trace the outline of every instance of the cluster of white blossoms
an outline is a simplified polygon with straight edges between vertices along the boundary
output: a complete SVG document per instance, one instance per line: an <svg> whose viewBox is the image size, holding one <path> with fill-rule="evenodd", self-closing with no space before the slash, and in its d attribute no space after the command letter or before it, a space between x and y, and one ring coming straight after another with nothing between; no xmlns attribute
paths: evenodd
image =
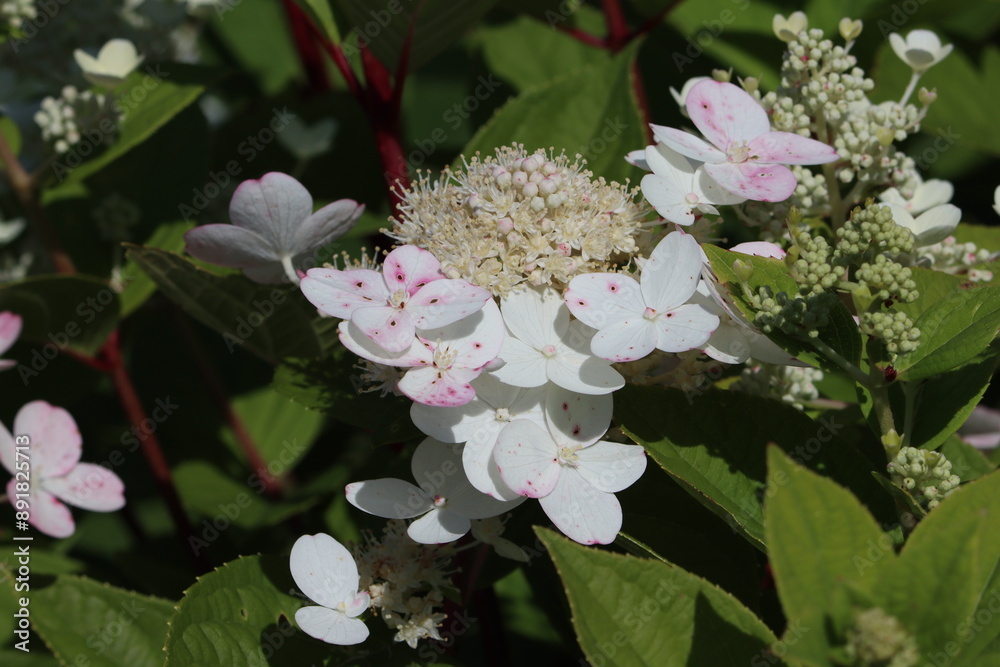
<svg viewBox="0 0 1000 667"><path fill-rule="evenodd" d="M819 392L815 384L824 378L823 370L808 367L782 366L760 362L749 364L742 372L739 380L731 386L731 389L757 395L774 397L803 411L807 405L819 398Z"/></svg>
<svg viewBox="0 0 1000 667"><path fill-rule="evenodd" d="M26 20L36 19L37 11L34 0L3 0L0 4L0 24L3 32L11 31L20 29Z"/></svg>
<svg viewBox="0 0 1000 667"><path fill-rule="evenodd" d="M75 86L64 86L59 97L46 97L42 100L40 110L34 115L34 120L41 130L43 140L59 155L67 153L83 139L86 132L98 137L97 146L109 144L116 138L120 113L115 110L107 96L88 90L79 91ZM109 127L112 131L106 132Z"/></svg>

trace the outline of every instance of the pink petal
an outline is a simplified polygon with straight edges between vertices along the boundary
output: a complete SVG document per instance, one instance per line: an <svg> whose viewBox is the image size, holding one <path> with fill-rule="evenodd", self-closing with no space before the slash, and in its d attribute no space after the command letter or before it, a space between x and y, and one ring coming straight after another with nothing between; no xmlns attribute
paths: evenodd
<svg viewBox="0 0 1000 667"><path fill-rule="evenodd" d="M30 437L30 453L33 470L42 472L45 477L56 477L67 474L80 460L82 440L75 421L67 411L43 401L33 401L23 406L16 415L13 429L15 437L23 435Z"/></svg>
<svg viewBox="0 0 1000 667"><path fill-rule="evenodd" d="M727 160L725 153L714 146L690 133L673 128L663 126L651 125L656 139L667 147L682 155L704 162L723 162Z"/></svg>
<svg viewBox="0 0 1000 667"><path fill-rule="evenodd" d="M92 511L109 512L119 510L125 505L124 484L117 475L100 465L80 463L68 475L43 480L43 487L70 505Z"/></svg>
<svg viewBox="0 0 1000 667"><path fill-rule="evenodd" d="M79 463L68 474L58 477L46 477L42 482L43 487L61 500L73 506L92 511L109 512L119 510L125 505L124 484L116 474L99 465L84 463Z"/></svg>
<svg viewBox="0 0 1000 667"><path fill-rule="evenodd" d="M494 453L494 460L504 482L514 492L524 496L536 498L544 496L552 492L558 482L562 469L557 458L557 445L548 433L532 422L521 420L511 421L501 432Z"/></svg>
<svg viewBox="0 0 1000 667"><path fill-rule="evenodd" d="M53 495L36 485L31 489L29 501L30 506L28 522L39 531L54 538L65 538L71 536L75 530L75 524L69 509ZM7 486L8 498L12 499L16 498L16 478L10 480Z"/></svg>
<svg viewBox="0 0 1000 667"><path fill-rule="evenodd" d="M584 479L576 469L566 468L552 492L539 500L542 509L559 530L572 539L582 544L608 544L614 541L622 525L621 505L613 494L598 490Z"/></svg>
<svg viewBox="0 0 1000 667"><path fill-rule="evenodd" d="M270 172L258 180L246 180L236 189L230 204L230 218L233 224L255 232L272 243L275 248L290 253L294 246L293 240L299 227L312 213L313 200L306 188L294 178L282 173Z"/></svg>
<svg viewBox="0 0 1000 667"><path fill-rule="evenodd" d="M391 292L406 290L408 294L413 295L422 287L430 282L444 278L440 271L440 264L433 254L415 246L401 246L388 254L383 264L383 272L385 283Z"/></svg>
<svg viewBox="0 0 1000 667"><path fill-rule="evenodd" d="M300 287L305 297L323 313L348 320L357 308L387 304L390 294L380 273L372 270L362 269L345 271L323 268L315 268L309 270L301 282Z"/></svg>
<svg viewBox="0 0 1000 667"><path fill-rule="evenodd" d="M330 535L320 533L315 535L305 535L298 538L292 548L289 558L289 566L292 577L296 585L309 599L325 607L335 608L341 603L357 593L359 582L358 570L351 552Z"/></svg>
<svg viewBox="0 0 1000 667"><path fill-rule="evenodd" d="M401 353L409 349L415 339L415 329L412 318L409 313L393 307L383 305L356 309L351 315L351 323L354 325L378 346L390 353Z"/></svg>
<svg viewBox="0 0 1000 667"><path fill-rule="evenodd" d="M731 144L739 142L749 142L760 135L770 132L771 128L767 113L755 99L741 88L733 84L707 79L693 86L686 96L685 105L691 120L707 139L718 148L726 151Z"/></svg>
<svg viewBox="0 0 1000 667"><path fill-rule="evenodd" d="M785 201L794 191L798 184L792 171L783 165L748 162L742 163L730 163L713 164L705 163L704 168L708 174L727 190L752 200L771 202Z"/></svg>
<svg viewBox="0 0 1000 667"><path fill-rule="evenodd" d="M23 322L22 317L14 313L5 311L0 314L0 354L5 353L17 340L22 330Z"/></svg>
<svg viewBox="0 0 1000 667"><path fill-rule="evenodd" d="M641 316L646 306L638 282L629 276L615 273L587 273L573 278L564 294L565 303L571 313L579 320L588 326L597 329L603 329Z"/></svg>
<svg viewBox="0 0 1000 667"><path fill-rule="evenodd" d="M15 464L16 458L15 439L2 422L0 422L0 463L12 476L16 470ZM21 453L30 456L30 449L23 449ZM21 460L25 460L22 456Z"/></svg>
<svg viewBox="0 0 1000 667"><path fill-rule="evenodd" d="M392 353L383 349L376 344L355 325L348 321L342 321L338 327L339 338L342 344L352 352L365 359L381 364L403 368L425 365L433 364L433 352L429 349L416 338L408 349L400 353Z"/></svg>
<svg viewBox="0 0 1000 667"><path fill-rule="evenodd" d="M407 303L407 308L413 317L415 326L421 329L438 328L458 321L482 309L486 302L492 299L491 292L460 279L440 279L427 284L416 292Z"/></svg>
<svg viewBox="0 0 1000 667"><path fill-rule="evenodd" d="M822 142L792 133L775 131L760 135L748 143L749 153L753 157L752 161L766 163L810 165L827 163L840 159L836 149Z"/></svg>
<svg viewBox="0 0 1000 667"><path fill-rule="evenodd" d="M399 381L397 389L412 400L429 406L451 407L465 405L475 398L475 390L470 383L480 374L480 370L460 369L455 368L444 370L431 366L410 369Z"/></svg>

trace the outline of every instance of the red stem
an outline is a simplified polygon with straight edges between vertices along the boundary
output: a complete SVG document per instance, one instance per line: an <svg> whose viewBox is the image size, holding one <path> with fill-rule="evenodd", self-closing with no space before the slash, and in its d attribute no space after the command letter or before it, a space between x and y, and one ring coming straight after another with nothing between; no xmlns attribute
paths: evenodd
<svg viewBox="0 0 1000 667"><path fill-rule="evenodd" d="M650 126L651 118L651 112L648 99L645 90L644 82L638 60L632 62L631 75L631 82L638 109L642 115L643 119L643 127L645 139L648 144L654 143L654 137L652 129Z"/></svg>
<svg viewBox="0 0 1000 667"><path fill-rule="evenodd" d="M616 53L626 46L632 38L619 0L602 0L602 5L604 13L608 34L605 40L606 48L612 52Z"/></svg>
<svg viewBox="0 0 1000 667"><path fill-rule="evenodd" d="M177 491L172 479L172 475L155 433L148 433L142 429L142 424L149 418L140 400L122 359L119 344L119 334L116 329L109 337L102 348L101 355L111 368L111 374L120 403L134 429L141 430L144 437L140 439L140 447L153 475L156 485L166 504L176 529L184 545L184 551L188 553L199 570L207 570L208 566L203 556L194 552L191 548L194 531L189 519L184 510Z"/></svg>
<svg viewBox="0 0 1000 667"><path fill-rule="evenodd" d="M280 499L283 494L283 483L269 473L267 463L261 455L253 437L233 408L222 382L211 363L203 347L191 326L189 319L181 312L173 318L190 351L203 383L216 406L233 431L239 444L252 468L264 485L264 491L273 498Z"/></svg>
<svg viewBox="0 0 1000 667"><path fill-rule="evenodd" d="M310 92L325 92L330 90L330 83L327 71L321 56L321 52L313 39L308 16L294 0L283 0L284 9L288 18L299 56L309 81Z"/></svg>
<svg viewBox="0 0 1000 667"><path fill-rule="evenodd" d="M583 43L594 47L603 49L607 48L606 40L591 34L579 28L572 26L557 25L556 28Z"/></svg>

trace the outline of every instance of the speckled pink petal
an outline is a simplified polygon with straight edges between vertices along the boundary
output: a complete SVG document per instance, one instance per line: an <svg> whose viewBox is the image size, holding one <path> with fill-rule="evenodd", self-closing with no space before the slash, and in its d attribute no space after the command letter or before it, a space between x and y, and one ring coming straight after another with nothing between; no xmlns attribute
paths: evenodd
<svg viewBox="0 0 1000 667"><path fill-rule="evenodd" d="M839 156L834 148L822 142L792 133L774 131L760 135L748 143L749 152L755 162L771 162L784 165L793 164L805 165L822 164L837 160Z"/></svg>
<svg viewBox="0 0 1000 667"><path fill-rule="evenodd" d="M412 318L409 313L389 306L375 306L356 309L351 315L351 322L377 345L388 352L395 353L401 353L409 349L415 339L415 329Z"/></svg>
<svg viewBox="0 0 1000 667"><path fill-rule="evenodd" d="M562 468L557 459L557 446L550 434L532 422L519 420L511 421L501 432L494 453L494 459L502 479L512 491L523 496L539 498L551 493L559 479Z"/></svg>
<svg viewBox="0 0 1000 667"><path fill-rule="evenodd" d="M64 409L39 400L25 404L15 416L13 436L26 436L30 438L30 453L33 470L42 471L45 477L54 477L67 474L80 460L82 440L79 430L72 416Z"/></svg>
<svg viewBox="0 0 1000 667"><path fill-rule="evenodd" d="M726 160L726 154L718 148L690 133L677 129L663 126L651 125L656 139L674 151L690 158L704 162L722 162Z"/></svg>
<svg viewBox="0 0 1000 667"><path fill-rule="evenodd" d="M380 273L369 269L361 269L345 271L326 268L315 268L309 270L300 283L300 288L307 299L325 314L348 320L356 308L387 305L390 294Z"/></svg>
<svg viewBox="0 0 1000 667"><path fill-rule="evenodd" d="M750 94L734 84L707 79L694 85L685 97L685 105L691 119L708 141L724 151L734 142L748 142L758 136L771 131L770 121L765 110Z"/></svg>
<svg viewBox="0 0 1000 667"><path fill-rule="evenodd" d="M430 282L444 278L440 271L440 264L433 254L426 250L413 246L401 246L388 254L383 264L383 272L385 283L390 291L406 290L408 294L413 295L422 287Z"/></svg>
<svg viewBox="0 0 1000 667"><path fill-rule="evenodd" d="M783 165L746 162L748 163L734 163L704 164L707 173L723 187L729 191L752 200L770 202L785 201L794 191L798 184L792 171Z"/></svg>
<svg viewBox="0 0 1000 667"><path fill-rule="evenodd" d="M68 504L91 511L110 512L120 509L125 505L124 484L116 474L99 465L84 463L79 463L68 474L58 477L47 477L42 482L44 489Z"/></svg>
<svg viewBox="0 0 1000 667"><path fill-rule="evenodd" d="M11 312L0 312L0 354L5 353L17 340L22 330L23 320L21 316Z"/></svg>
<svg viewBox="0 0 1000 667"><path fill-rule="evenodd" d="M29 502L30 508L28 522L39 531L51 537L58 538L67 538L75 532L75 524L69 509L53 495L37 486L31 490ZM9 499L15 499L17 479L13 477L7 485L7 494Z"/></svg>

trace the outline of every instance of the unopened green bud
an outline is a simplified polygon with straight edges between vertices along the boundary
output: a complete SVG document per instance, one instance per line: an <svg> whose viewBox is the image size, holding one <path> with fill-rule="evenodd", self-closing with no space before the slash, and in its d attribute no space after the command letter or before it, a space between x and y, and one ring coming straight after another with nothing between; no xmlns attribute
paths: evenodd
<svg viewBox="0 0 1000 667"><path fill-rule="evenodd" d="M934 102L937 98L936 88L929 90L924 87L921 87L918 92L918 99L923 106L928 106Z"/></svg>
<svg viewBox="0 0 1000 667"><path fill-rule="evenodd" d="M863 25L862 21L860 19L854 20L846 17L841 19L838 26L840 34L845 41L853 41L861 34Z"/></svg>
<svg viewBox="0 0 1000 667"><path fill-rule="evenodd" d="M736 259L732 265L733 271L741 282L748 282L754 273L754 268L752 264L744 260Z"/></svg>
<svg viewBox="0 0 1000 667"><path fill-rule="evenodd" d="M887 147L891 145L895 139L895 130L887 127L879 127L876 132L876 137L880 145L884 147Z"/></svg>
<svg viewBox="0 0 1000 667"><path fill-rule="evenodd" d="M731 82L732 74L732 69L730 68L729 70L719 69L713 69L711 74L712 78L716 81L728 83Z"/></svg>

